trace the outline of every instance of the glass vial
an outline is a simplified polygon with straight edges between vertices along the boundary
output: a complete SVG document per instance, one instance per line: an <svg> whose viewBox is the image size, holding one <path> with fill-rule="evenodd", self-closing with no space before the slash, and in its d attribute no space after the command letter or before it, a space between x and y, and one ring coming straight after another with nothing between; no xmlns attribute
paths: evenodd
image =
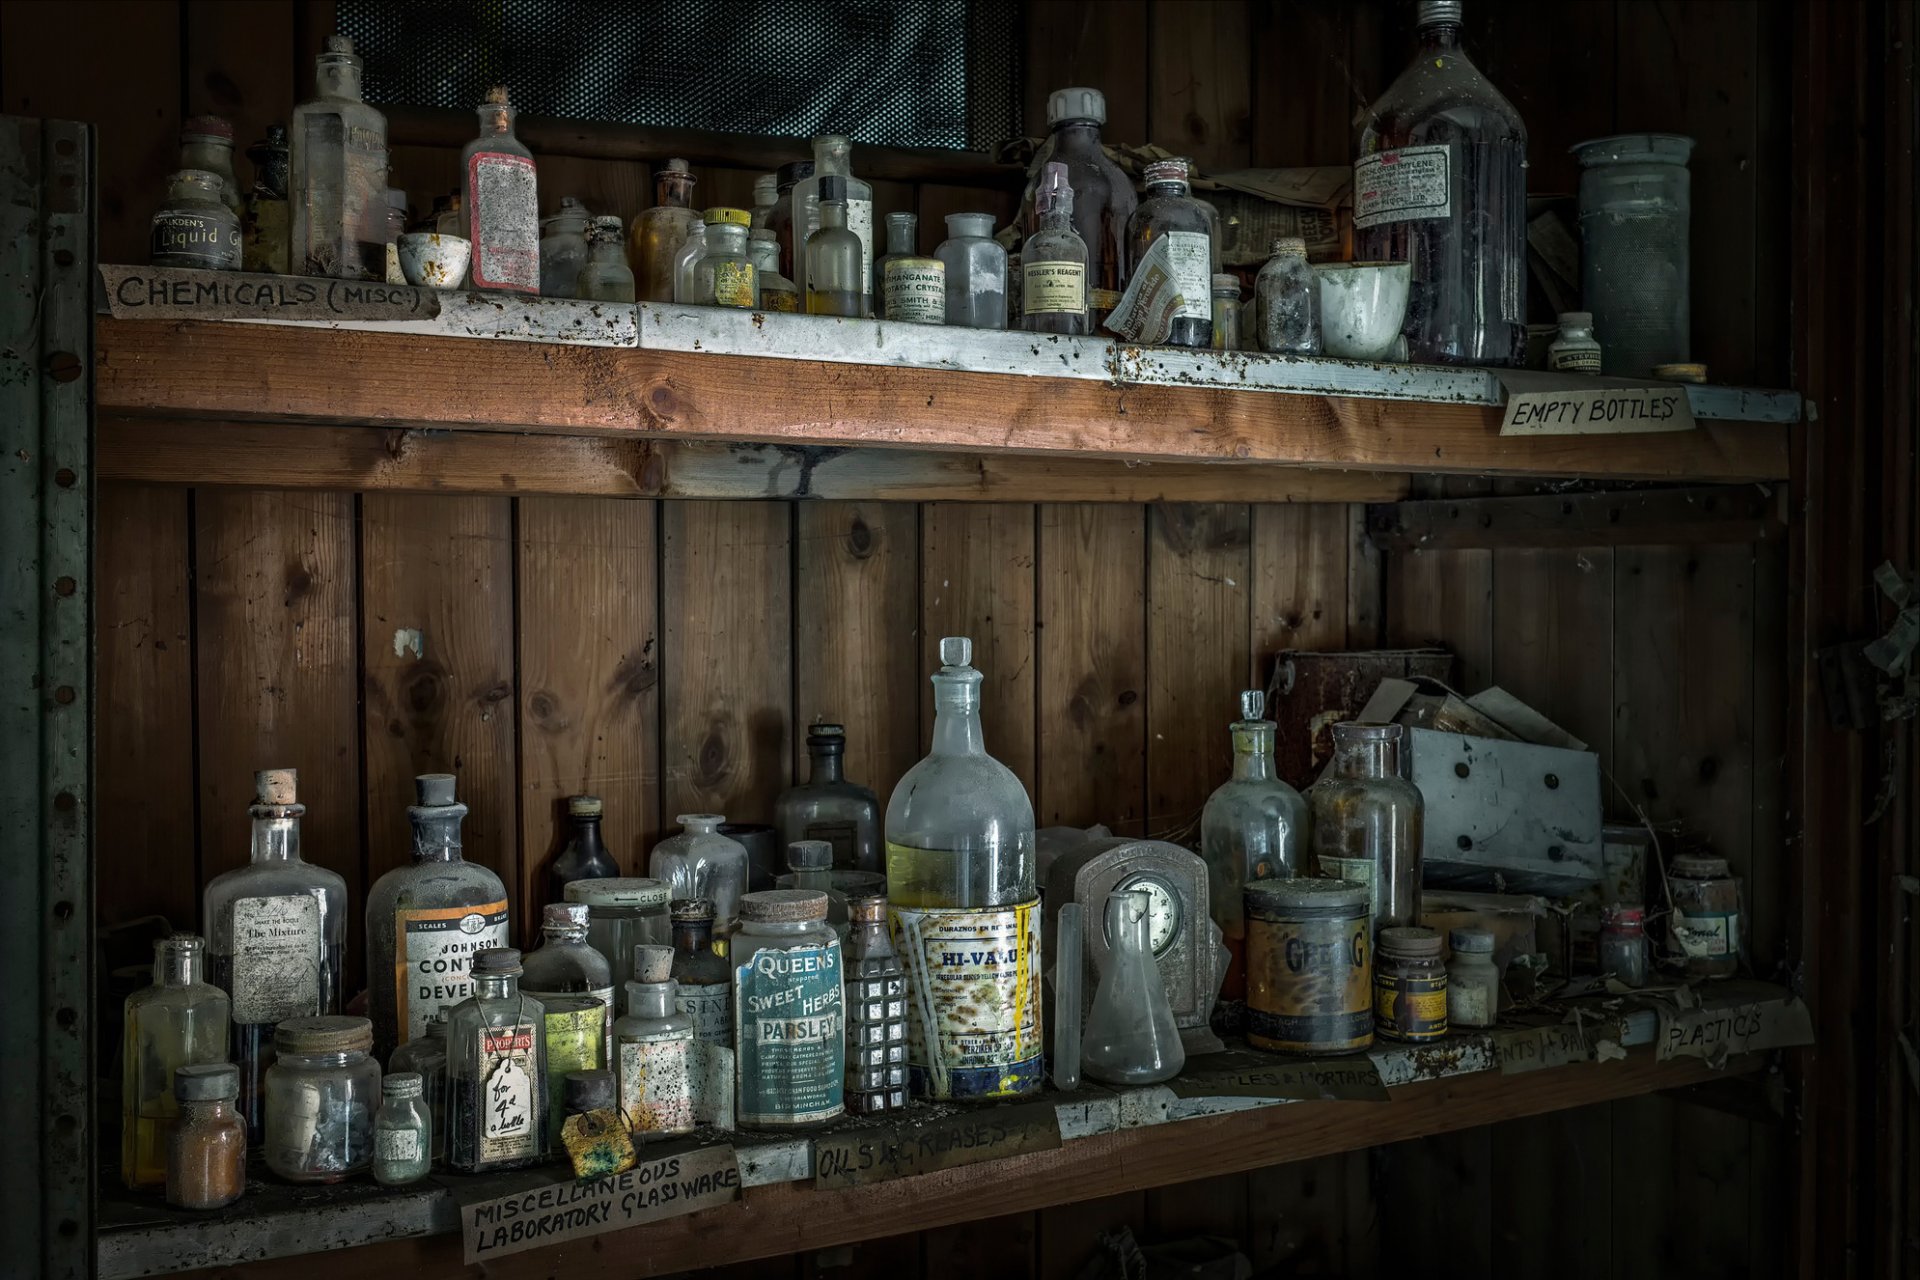
<svg viewBox="0 0 1920 1280"><path fill-rule="evenodd" d="M430 1157L436 1161L444 1158L447 1121L446 1103L447 1091L447 1022L444 1014L437 1014L427 1021L421 1035L395 1049L388 1062L388 1075L410 1073L418 1075L422 1082L422 1099L429 1117Z"/></svg>
<svg viewBox="0 0 1920 1280"><path fill-rule="evenodd" d="M1560 314L1557 318L1559 332L1548 348L1548 366L1550 370L1595 375L1602 373L1602 349L1593 332L1593 315L1588 312L1569 312Z"/></svg>
<svg viewBox="0 0 1920 1280"><path fill-rule="evenodd" d="M449 1087L448 1165L463 1173L520 1167L538 1162L546 1153L547 1094L543 1005L519 990L520 952L500 946L479 952L472 961L473 996L451 1010L448 1019Z"/></svg>
<svg viewBox="0 0 1920 1280"><path fill-rule="evenodd" d="M704 253L695 270L694 302L705 305L752 309L758 306L758 292L753 264L747 252L750 215L749 211L732 208L714 208L707 211L705 217Z"/></svg>
<svg viewBox="0 0 1920 1280"><path fill-rule="evenodd" d="M1127 227L1138 203L1132 180L1105 154L1100 134L1107 117L1105 98L1098 89L1075 87L1052 91L1046 108L1050 133L1032 159L1020 220L1030 235L1042 230L1038 194L1050 163L1065 164L1068 184L1073 194L1072 225L1087 250L1087 284L1092 332L1116 306L1127 282Z"/></svg>
<svg viewBox="0 0 1920 1280"><path fill-rule="evenodd" d="M1185 1052L1149 942L1150 894L1139 889L1110 893L1105 905L1106 932L1112 947L1083 1031L1082 1066L1087 1077L1114 1085L1147 1085L1171 1079L1185 1064Z"/></svg>
<svg viewBox="0 0 1920 1280"><path fill-rule="evenodd" d="M812 890L778 889L747 894L741 901L741 929L732 942L734 1037L736 1049L736 1119L740 1126L769 1129L807 1128L834 1120L844 1113L845 1054L842 957L838 936L825 923L827 896Z"/></svg>
<svg viewBox="0 0 1920 1280"><path fill-rule="evenodd" d="M858 237L847 227L847 204L836 196L838 179L829 179L823 189L830 194L821 199L817 213L819 225L806 239L805 269L807 313L856 318L864 315L869 302L861 279L861 246Z"/></svg>
<svg viewBox="0 0 1920 1280"><path fill-rule="evenodd" d="M1007 252L993 237L993 215L986 213L955 213L945 217L949 237L936 248L934 256L943 264L945 291L945 323L950 326L978 329L1005 329L1006 323Z"/></svg>
<svg viewBox="0 0 1920 1280"><path fill-rule="evenodd" d="M390 1186L412 1183L426 1176L432 1164L432 1117L423 1097L423 1081L420 1075L408 1072L387 1074L382 1081L382 1104L375 1118L373 1177L377 1183Z"/></svg>
<svg viewBox="0 0 1920 1280"><path fill-rule="evenodd" d="M539 248L540 268L540 295L546 297L573 298L581 296L580 278L588 257L587 234L591 218L584 204L574 196L562 197L559 210L542 220Z"/></svg>
<svg viewBox="0 0 1920 1280"><path fill-rule="evenodd" d="M152 217L150 231L150 262L156 266L222 271L239 270L242 264L242 245L239 219L221 201L221 180L215 173L199 170L183 170L169 176L167 201Z"/></svg>
<svg viewBox="0 0 1920 1280"><path fill-rule="evenodd" d="M588 260L580 276L579 297L589 301L631 305L636 299L635 277L626 260L621 220L616 216L602 215L593 219L589 237Z"/></svg>
<svg viewBox="0 0 1920 1280"><path fill-rule="evenodd" d="M243 270L285 275L289 273L289 146L286 126L274 123L266 128L265 137L251 145L246 153L254 172L254 181L247 196L242 217Z"/></svg>
<svg viewBox="0 0 1920 1280"><path fill-rule="evenodd" d="M1369 885L1374 934L1394 926L1417 926L1420 915L1421 855L1423 800L1417 788L1400 775L1399 755L1403 732L1400 725L1344 722L1333 725L1333 770L1307 793L1312 812L1312 844L1319 875Z"/></svg>
<svg viewBox="0 0 1920 1280"><path fill-rule="evenodd" d="M1453 929L1449 935L1453 958L1447 967L1447 1008L1450 1027L1473 1029L1491 1027L1497 1022L1500 996L1500 973L1494 958L1495 940L1491 931L1478 928Z"/></svg>
<svg viewBox="0 0 1920 1280"><path fill-rule="evenodd" d="M1241 332L1241 288L1238 278L1230 274L1220 273L1211 277L1213 335L1212 340L1213 350L1238 351L1244 348Z"/></svg>
<svg viewBox="0 0 1920 1280"><path fill-rule="evenodd" d="M851 140L841 135L823 135L813 139L814 162L809 175L797 181L791 196L795 248L808 244L825 222L823 202L837 199L845 204L843 227L857 239L861 253L849 272L839 259L830 260L831 279L823 284L815 281L811 260L797 254L794 279L802 294L811 299L815 292L842 292L849 274L859 298L857 309L819 312L808 306L816 314L866 316L872 313L873 215L871 184L852 175L850 160Z"/></svg>
<svg viewBox="0 0 1920 1280"><path fill-rule="evenodd" d="M798 295L794 285L779 269L779 246L776 231L767 227L755 227L749 232L748 253L754 266L759 308L764 311L794 313L800 309Z"/></svg>
<svg viewBox="0 0 1920 1280"><path fill-rule="evenodd" d="M462 160L463 192L472 251L470 275L473 288L531 294L539 292L540 279L537 175L531 152L518 139L514 131L515 109L510 105L506 86L492 86L478 108L479 136L465 147Z"/></svg>
<svg viewBox="0 0 1920 1280"><path fill-rule="evenodd" d="M605 847L602 837L603 802L597 796L572 796L567 800L568 832L566 842L550 868L547 898L549 902L568 901L567 886L577 880L602 879L620 876L619 865Z"/></svg>
<svg viewBox="0 0 1920 1280"><path fill-rule="evenodd" d="M317 99L294 108L290 133L291 264L296 274L370 280L384 278L388 150L384 115L362 100L362 62L348 37L333 35L316 59Z"/></svg>
<svg viewBox="0 0 1920 1280"><path fill-rule="evenodd" d="M674 952L671 974L676 984L675 1009L690 1020L697 1041L725 1045L731 1045L731 974L726 960L713 950L714 903L704 899L675 899L670 905Z"/></svg>
<svg viewBox="0 0 1920 1280"><path fill-rule="evenodd" d="M664 303L675 302L674 264L692 229L701 224L700 216L690 205L695 180L687 160L674 158L655 174L656 205L635 215L629 233L629 255L635 274L636 294L640 301Z"/></svg>
<svg viewBox="0 0 1920 1280"><path fill-rule="evenodd" d="M239 1074L230 1063L189 1065L175 1070L173 1091L178 1113L166 1155L166 1202L179 1209L202 1210L218 1208L238 1200L246 1189L247 1124L233 1105L239 1093Z"/></svg>
<svg viewBox="0 0 1920 1280"><path fill-rule="evenodd" d="M279 1177L297 1183L336 1183L370 1169L374 1156L374 1123L379 1104L381 1074L378 1062L367 1056L373 1033L366 1017L326 1016L286 1020L275 1031L276 1061L266 1076L266 1122L265 1163Z"/></svg>
<svg viewBox="0 0 1920 1280"><path fill-rule="evenodd" d="M682 831L656 845L649 858L650 877L667 885L672 898L703 898L715 904L715 931L724 936L732 931L741 897L747 890L747 853L745 847L717 830L727 819L718 814L685 814L675 817Z"/></svg>
<svg viewBox="0 0 1920 1280"><path fill-rule="evenodd" d="M544 1001L550 997L586 996L603 1006L603 1042L610 1034L615 1015L613 979L609 962L587 942L589 907L579 903L548 903L542 911L542 946L523 957L519 988L528 995Z"/></svg>
<svg viewBox="0 0 1920 1280"><path fill-rule="evenodd" d="M1043 181L1035 197L1035 228L1021 248L1020 263L1022 327L1025 331L1084 336L1092 332L1088 289L1089 247L1074 226L1074 193L1065 162L1049 162Z"/></svg>
<svg viewBox="0 0 1920 1280"><path fill-rule="evenodd" d="M697 284L698 267L706 255L707 229L703 218L689 228L675 256L673 267L673 302L686 305L695 305L700 302Z"/></svg>
<svg viewBox="0 0 1920 1280"><path fill-rule="evenodd" d="M908 1093L906 977L887 927L887 901L883 895L868 894L853 899L848 903L851 925L845 945L846 1108L856 1115L905 1109Z"/></svg>
<svg viewBox="0 0 1920 1280"><path fill-rule="evenodd" d="M151 985L128 997L124 1007L122 1094L122 1177L131 1190L159 1190L166 1182L168 1144L178 1115L173 1076L180 1067L224 1062L229 1046L229 999L226 993L203 979L204 943L198 935L178 934L156 941Z"/></svg>
<svg viewBox="0 0 1920 1280"><path fill-rule="evenodd" d="M810 726L805 740L810 764L809 781L790 787L779 796L775 808L775 825L784 846L803 840L823 840L833 847L833 867L843 870L883 871L877 798L872 789L846 779L843 770L846 741L844 727L838 724L818 723Z"/></svg>
<svg viewBox="0 0 1920 1280"><path fill-rule="evenodd" d="M693 1132L694 1124L693 1045L696 1037L692 1020L675 1007L676 985L670 974L675 952L668 947L642 946L635 949L633 981L627 987L628 1013L616 1023L612 1059L618 1083L620 1105L637 1139L649 1139Z"/></svg>
<svg viewBox="0 0 1920 1280"><path fill-rule="evenodd" d="M1270 353L1318 356L1323 352L1321 329L1321 304L1318 285L1308 261L1303 237L1278 237L1272 241L1270 260L1262 266L1255 280L1255 324L1259 349Z"/></svg>
<svg viewBox="0 0 1920 1280"><path fill-rule="evenodd" d="M755 230L767 227L767 219L778 200L778 178L776 174L760 174L754 180L750 227Z"/></svg>
<svg viewBox="0 0 1920 1280"><path fill-rule="evenodd" d="M1128 339L1147 343L1206 349L1212 344L1211 286L1215 217L1211 207L1191 196L1189 161L1179 158L1154 161L1145 167L1146 197L1135 209L1127 228L1129 287L1108 325ZM1156 304L1149 306L1149 289L1160 291Z"/></svg>
<svg viewBox="0 0 1920 1280"><path fill-rule="evenodd" d="M894 212L886 215L886 251L877 261L875 274L881 291L876 298L876 315L883 319L900 319L892 314L887 304L888 269L891 262L901 259L918 257L917 245L918 215L911 212Z"/></svg>

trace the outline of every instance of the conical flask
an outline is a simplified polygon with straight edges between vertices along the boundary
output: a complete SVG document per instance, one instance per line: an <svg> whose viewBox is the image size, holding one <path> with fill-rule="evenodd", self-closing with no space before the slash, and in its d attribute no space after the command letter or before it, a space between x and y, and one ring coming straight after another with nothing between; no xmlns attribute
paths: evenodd
<svg viewBox="0 0 1920 1280"><path fill-rule="evenodd" d="M1150 895L1141 889L1111 893L1106 900L1105 921L1111 950L1082 1037L1082 1064L1085 1076L1113 1085L1139 1085L1158 1083L1174 1077L1184 1065L1185 1053L1158 968L1149 946Z"/></svg>

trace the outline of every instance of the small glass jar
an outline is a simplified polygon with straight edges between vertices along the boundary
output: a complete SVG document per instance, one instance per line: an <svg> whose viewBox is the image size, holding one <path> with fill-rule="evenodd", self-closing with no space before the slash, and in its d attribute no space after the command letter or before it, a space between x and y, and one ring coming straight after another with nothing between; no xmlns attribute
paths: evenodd
<svg viewBox="0 0 1920 1280"><path fill-rule="evenodd" d="M693 301L699 304L747 309L759 306L754 266L747 250L751 216L748 211L732 208L712 208L705 213L704 253L695 270Z"/></svg>
<svg viewBox="0 0 1920 1280"><path fill-rule="evenodd" d="M239 218L222 200L222 178L206 170L182 170L170 175L167 200L151 220L150 259L154 266L223 271L239 270L242 254Z"/></svg>
<svg viewBox="0 0 1920 1280"><path fill-rule="evenodd" d="M1637 989L1645 986L1648 980L1648 956L1644 927L1644 907L1637 904L1620 904L1601 907L1598 961L1601 972L1615 978L1623 985Z"/></svg>
<svg viewBox="0 0 1920 1280"><path fill-rule="evenodd" d="M1500 972L1494 958L1495 940L1491 931L1476 927L1451 930L1452 961L1447 965L1447 1010L1449 1023L1454 1028L1486 1028L1496 1024L1499 1012Z"/></svg>
<svg viewBox="0 0 1920 1280"><path fill-rule="evenodd" d="M1687 977L1722 977L1734 975L1739 965L1740 931L1739 884L1732 876L1726 859L1711 856L1681 855L1674 858L1668 870L1667 881L1673 905L1670 927L1672 945L1683 957Z"/></svg>
<svg viewBox="0 0 1920 1280"><path fill-rule="evenodd" d="M1322 355L1320 289L1307 259L1305 239L1301 237L1276 237L1271 244L1271 256L1258 273L1255 283L1255 325L1259 348L1272 354Z"/></svg>
<svg viewBox="0 0 1920 1280"><path fill-rule="evenodd" d="M166 1171L166 1199L175 1208L203 1210L218 1208L238 1200L246 1189L247 1125L235 1106L239 1090L238 1069L230 1063L188 1065L175 1070L173 1090L179 1114L168 1140Z"/></svg>
<svg viewBox="0 0 1920 1280"><path fill-rule="evenodd" d="M934 256L943 264L945 275L945 323L950 326L980 329L1005 329L1007 316L1007 251L993 238L993 215L986 213L955 213L945 219L950 236L937 247Z"/></svg>
<svg viewBox="0 0 1920 1280"><path fill-rule="evenodd" d="M566 887L566 901L589 906L587 943L607 960L616 1001L623 999L625 984L631 980L633 948L641 944L666 945L672 940L667 906L674 894L664 881L647 877L614 877L570 882Z"/></svg>
<svg viewBox="0 0 1920 1280"><path fill-rule="evenodd" d="M769 227L757 226L750 231L748 245L749 257L753 260L759 308L764 311L791 313L800 310L797 290L794 284L779 271L780 248L776 232Z"/></svg>
<svg viewBox="0 0 1920 1280"><path fill-rule="evenodd" d="M627 264L621 218L609 214L593 218L589 238L588 259L580 275L578 297L589 301L632 304L636 301L634 273Z"/></svg>
<svg viewBox="0 0 1920 1280"><path fill-rule="evenodd" d="M694 304L699 302L697 283L697 267L705 259L707 243L707 227L703 221L696 221L688 227L678 249L674 253L672 268L673 290L672 301L678 304Z"/></svg>
<svg viewBox="0 0 1920 1280"><path fill-rule="evenodd" d="M425 1024L423 1034L394 1049L388 1064L388 1074L413 1073L422 1080L422 1099L429 1115L430 1157L436 1161L444 1155L447 1084L447 1025L445 1013L434 1014Z"/></svg>
<svg viewBox="0 0 1920 1280"><path fill-rule="evenodd" d="M1423 1043L1442 1039L1448 1033L1448 971L1441 958L1441 940L1437 931L1420 925L1380 929L1376 941L1374 976L1375 1029L1377 1037L1398 1042Z"/></svg>
<svg viewBox="0 0 1920 1280"><path fill-rule="evenodd" d="M1583 374L1598 375L1602 370L1602 349L1593 332L1593 315L1588 312L1571 312L1558 314L1559 333L1548 348L1548 366L1551 370Z"/></svg>
<svg viewBox="0 0 1920 1280"><path fill-rule="evenodd" d="M918 257L917 244L918 216L912 212L894 212L886 215L886 251L876 262L876 283L882 287L881 295L876 299L876 316L883 319L900 319L892 314L884 288L889 278L888 266L893 260ZM944 313L944 290L942 290L941 308Z"/></svg>
<svg viewBox="0 0 1920 1280"><path fill-rule="evenodd" d="M221 181L220 199L237 217L243 212L244 202L233 168L234 137L232 124L223 118L212 116L199 116L185 120L180 137L180 169L205 171L216 175Z"/></svg>
<svg viewBox="0 0 1920 1280"><path fill-rule="evenodd" d="M1241 289L1238 277L1223 273L1212 275L1212 345L1214 350L1235 351L1243 349L1241 330Z"/></svg>
<svg viewBox="0 0 1920 1280"><path fill-rule="evenodd" d="M388 1074L382 1081L383 1101L375 1119L375 1153L372 1175L379 1184L391 1186L412 1183L426 1176L432 1163L433 1126L431 1115L423 1097L423 1082L420 1075L413 1073Z"/></svg>
<svg viewBox="0 0 1920 1280"><path fill-rule="evenodd" d="M591 218L584 204L573 196L562 197L559 210L542 220L540 247L541 297L573 298L580 296L580 278L588 257L587 234Z"/></svg>
<svg viewBox="0 0 1920 1280"><path fill-rule="evenodd" d="M282 1021L275 1032L276 1061L266 1074L266 1126L265 1159L270 1170L288 1181L303 1183L336 1183L370 1168L374 1158L374 1118L379 1105L381 1069L371 1056L372 1026L367 1017L325 1016Z"/></svg>
<svg viewBox="0 0 1920 1280"><path fill-rule="evenodd" d="M734 1038L736 1049L736 1120L743 1127L788 1130L821 1125L844 1115L845 1042L843 1028L843 970L839 938L826 923L827 896L818 890L779 889L747 894L740 901L740 930L732 941Z"/></svg>
<svg viewBox="0 0 1920 1280"><path fill-rule="evenodd" d="M682 814L675 817L682 831L656 844L649 857L650 876L668 885L674 898L705 898L715 903L715 934L723 939L731 933L740 896L747 891L748 855L744 846L718 832L726 817L715 814Z"/></svg>

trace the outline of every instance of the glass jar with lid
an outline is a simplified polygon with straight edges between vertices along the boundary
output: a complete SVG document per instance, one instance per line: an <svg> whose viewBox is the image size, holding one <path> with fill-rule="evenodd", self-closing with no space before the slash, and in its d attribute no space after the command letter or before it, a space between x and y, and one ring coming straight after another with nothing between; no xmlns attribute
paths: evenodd
<svg viewBox="0 0 1920 1280"><path fill-rule="evenodd" d="M1417 925L1420 916L1421 848L1424 801L1418 789L1400 775L1399 756L1403 733L1401 725L1341 722L1332 728L1334 758L1332 771L1307 792L1312 815L1311 842L1320 875L1365 884L1370 887L1372 923L1376 938L1384 928Z"/></svg>
<svg viewBox="0 0 1920 1280"><path fill-rule="evenodd" d="M1481 928L1452 929L1450 936L1452 958L1447 967L1447 1004L1449 1025L1453 1028L1486 1028L1496 1024L1499 1010L1500 972L1494 958L1495 940L1492 931Z"/></svg>
<svg viewBox="0 0 1920 1280"><path fill-rule="evenodd" d="M1600 930L1597 943L1599 966L1603 975L1609 975L1625 986L1637 989L1645 986L1648 980L1648 959L1644 926L1644 907L1638 904L1615 904L1601 907Z"/></svg>
<svg viewBox="0 0 1920 1280"><path fill-rule="evenodd" d="M944 266L946 294L946 325L979 329L1005 329L1008 253L993 237L993 214L965 212L947 215L948 238L937 247L934 255Z"/></svg>
<svg viewBox="0 0 1920 1280"><path fill-rule="evenodd" d="M1217 215L1211 206L1191 196L1189 160L1171 157L1145 165L1146 196L1134 210L1127 227L1128 289L1108 326L1131 341L1206 349L1212 345L1211 279L1217 258ZM1150 323L1139 313L1138 290L1155 281L1179 300L1166 314L1165 332L1158 327L1162 307L1149 308ZM1143 268L1154 268L1151 275L1142 279Z"/></svg>
<svg viewBox="0 0 1920 1280"><path fill-rule="evenodd" d="M1318 283L1307 259L1305 238L1294 236L1273 239L1269 261L1261 267L1255 282L1255 333L1259 349L1272 353L1303 355L1322 354L1321 305Z"/></svg>
<svg viewBox="0 0 1920 1280"><path fill-rule="evenodd" d="M154 266L223 271L239 270L242 253L239 217L222 202L222 178L205 170L183 170L170 175L167 199L162 208L152 216L150 239L150 260Z"/></svg>
<svg viewBox="0 0 1920 1280"><path fill-rule="evenodd" d="M372 1176L382 1185L404 1185L422 1179L430 1170L432 1157L432 1121L423 1097L423 1079L416 1073L388 1074L382 1081L383 1102L375 1120L375 1157Z"/></svg>
<svg viewBox="0 0 1920 1280"><path fill-rule="evenodd" d="M731 1046L731 972L726 960L712 949L714 905L703 899L677 899L670 904L675 950L670 973L676 984L675 1009L691 1020L698 1041Z"/></svg>
<svg viewBox="0 0 1920 1280"><path fill-rule="evenodd" d="M602 215L592 219L588 240L588 257L580 275L578 296L585 300L608 303L633 303L635 299L635 277L626 260L621 220L617 216Z"/></svg>
<svg viewBox="0 0 1920 1280"><path fill-rule="evenodd" d="M588 256L587 234L591 218L583 202L571 195L561 198L559 210L541 220L541 238L539 244L540 272L540 294L545 297L572 298L580 296L580 277Z"/></svg>
<svg viewBox="0 0 1920 1280"><path fill-rule="evenodd" d="M1726 977L1738 970L1741 929L1738 884L1724 858L1700 855L1676 855L1666 873L1673 906L1670 927L1674 949L1684 957L1684 967L1687 977Z"/></svg>
<svg viewBox="0 0 1920 1280"><path fill-rule="evenodd" d="M669 945L672 935L667 906L674 895L667 882L649 877L612 877L575 881L566 886L567 901L588 906L587 944L608 961L611 982L617 998L631 979L633 948L640 944Z"/></svg>
<svg viewBox="0 0 1920 1280"><path fill-rule="evenodd" d="M370 1169L374 1155L374 1119L380 1104L381 1067L369 1054L373 1041L372 1023L365 1017L326 1016L283 1020L275 1032L276 1061L266 1075L266 1162L271 1171L290 1182L333 1183Z"/></svg>
<svg viewBox="0 0 1920 1280"><path fill-rule="evenodd" d="M751 218L750 211L734 208L716 207L706 211L703 256L695 268L693 303L708 305L752 309L759 305L753 264L747 250Z"/></svg>
<svg viewBox="0 0 1920 1280"><path fill-rule="evenodd" d="M821 1125L844 1114L845 1053L841 948L838 937L826 922L827 896L818 890L778 889L747 894L740 900L740 928L732 945L734 1034L737 1055L736 1119L744 1128L791 1129Z"/></svg>
<svg viewBox="0 0 1920 1280"><path fill-rule="evenodd" d="M239 1091L239 1071L229 1063L187 1065L175 1070L174 1096L178 1106L178 1119L169 1140L166 1169L166 1199L174 1207L193 1210L215 1209L240 1199L246 1185L247 1124L234 1105Z"/></svg>
<svg viewBox="0 0 1920 1280"><path fill-rule="evenodd" d="M1386 927L1378 931L1374 971L1375 1020L1377 1037L1400 1042L1423 1043L1443 1039L1449 1030L1448 971L1441 957L1441 938L1436 930L1423 926Z"/></svg>

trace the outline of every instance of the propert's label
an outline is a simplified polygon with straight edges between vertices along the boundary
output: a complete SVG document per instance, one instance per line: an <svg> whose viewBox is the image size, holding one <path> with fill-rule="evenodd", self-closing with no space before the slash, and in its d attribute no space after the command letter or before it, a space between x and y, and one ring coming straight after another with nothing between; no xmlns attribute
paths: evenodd
<svg viewBox="0 0 1920 1280"><path fill-rule="evenodd" d="M1354 226L1361 229L1392 222L1450 217L1450 147L1442 144L1402 148L1361 157L1354 162Z"/></svg>
<svg viewBox="0 0 1920 1280"><path fill-rule="evenodd" d="M842 1113L845 1055L841 953L837 943L760 949L734 969L734 1036L738 1058L737 1123L744 1125L790 1126L830 1120Z"/></svg>
<svg viewBox="0 0 1920 1280"><path fill-rule="evenodd" d="M1406 1042L1424 1042L1441 1039L1448 1032L1447 979L1445 973L1405 977L1377 968L1374 975L1374 1010L1377 1034L1384 1039Z"/></svg>
<svg viewBox="0 0 1920 1280"><path fill-rule="evenodd" d="M427 1019L469 998L475 991L470 974L473 957L478 951L506 946L509 908L505 900L481 905L437 908L395 910L395 967L399 1036L401 1044L423 1033Z"/></svg>
<svg viewBox="0 0 1920 1280"><path fill-rule="evenodd" d="M1736 955L1739 947L1737 913L1684 913L1676 911L1672 917L1672 934L1685 955L1690 958L1712 958Z"/></svg>
<svg viewBox="0 0 1920 1280"><path fill-rule="evenodd" d="M468 217L472 246L472 281L476 288L536 293L539 285L539 239L536 172L532 159L504 153L476 152L468 161L468 180L473 202Z"/></svg>
<svg viewBox="0 0 1920 1280"><path fill-rule="evenodd" d="M758 296L756 269L749 263L723 262L716 265L714 271L714 305L751 309L755 307Z"/></svg>
<svg viewBox="0 0 1920 1280"><path fill-rule="evenodd" d="M151 225L150 249L153 260L164 265L221 270L237 270L241 261L241 241L238 225L216 216L182 212L157 215Z"/></svg>
<svg viewBox="0 0 1920 1280"><path fill-rule="evenodd" d="M910 323L943 324L945 317L945 265L937 259L901 258L886 262L883 286L885 314L887 320ZM841 865L837 848L835 866ZM828 838L812 835L810 830L808 838ZM850 833L852 824L835 824L845 825Z"/></svg>
<svg viewBox="0 0 1920 1280"><path fill-rule="evenodd" d="M675 1000L676 1011L692 1020L696 1039L705 1042L732 1044L732 1025L730 1013L731 987L729 983L697 984L678 984Z"/></svg>
<svg viewBox="0 0 1920 1280"><path fill-rule="evenodd" d="M1041 1075L1042 1035L1040 1011L1040 917L1038 901L1002 908L893 908L890 914L894 938L906 971L909 1014L909 1058L916 1092L939 1100L1017 1096L1038 1087Z"/></svg>
<svg viewBox="0 0 1920 1280"><path fill-rule="evenodd" d="M1084 263L1061 261L1023 262L1023 307L1025 315L1062 314L1084 315L1087 310L1086 269Z"/></svg>
<svg viewBox="0 0 1920 1280"><path fill-rule="evenodd" d="M689 1132L694 1126L692 1039L683 1032L671 1032L656 1036L620 1035L617 1047L617 1070L620 1105L635 1133L671 1134Z"/></svg>
<svg viewBox="0 0 1920 1280"><path fill-rule="evenodd" d="M504 1027L481 1027L478 1044L477 1078L480 1087L476 1168L502 1163L524 1161L541 1155L539 1109L546 1101L537 1088L538 1061L535 1038L541 1033L532 1022L517 1022Z"/></svg>
<svg viewBox="0 0 1920 1280"><path fill-rule="evenodd" d="M275 1023L290 1017L312 1016L321 1012L321 935L319 898L311 893L240 899L233 904L232 1021L243 1024Z"/></svg>
<svg viewBox="0 0 1920 1280"><path fill-rule="evenodd" d="M1124 293L1107 321L1107 327L1129 341L1152 345L1166 342L1175 321L1182 318L1212 320L1210 236L1196 232L1165 232L1155 238L1135 269Z"/></svg>

